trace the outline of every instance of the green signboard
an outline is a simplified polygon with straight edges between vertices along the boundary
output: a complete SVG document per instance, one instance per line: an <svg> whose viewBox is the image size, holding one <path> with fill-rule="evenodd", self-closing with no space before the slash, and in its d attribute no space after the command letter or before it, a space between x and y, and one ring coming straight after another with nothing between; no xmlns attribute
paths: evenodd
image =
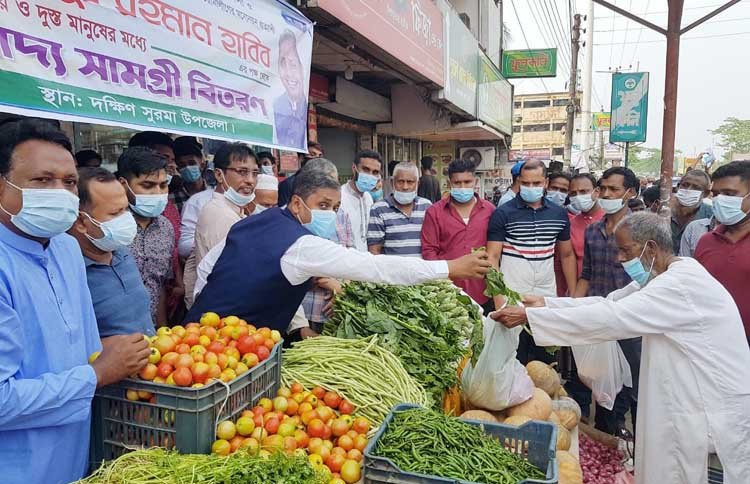
<svg viewBox="0 0 750 484"><path fill-rule="evenodd" d="M477 118L492 127L505 134L512 134L513 86L502 76L500 71L486 54L480 51L480 59L477 100Z"/></svg>
<svg viewBox="0 0 750 484"><path fill-rule="evenodd" d="M519 50L507 50L503 52L502 73L505 78L531 78L556 77L557 57L557 48L549 49Z"/></svg>
<svg viewBox="0 0 750 484"><path fill-rule="evenodd" d="M646 142L648 105L648 89L649 73L614 73L612 77L611 112L610 142Z"/></svg>

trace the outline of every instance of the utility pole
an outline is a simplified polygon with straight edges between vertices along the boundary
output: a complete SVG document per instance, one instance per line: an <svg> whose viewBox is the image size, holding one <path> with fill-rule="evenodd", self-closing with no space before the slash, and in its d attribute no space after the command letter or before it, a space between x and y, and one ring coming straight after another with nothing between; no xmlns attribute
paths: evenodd
<svg viewBox="0 0 750 484"><path fill-rule="evenodd" d="M593 80L592 79L593 70L594 20L594 1L588 0L587 10L585 18L586 24L585 30L584 51L584 62L582 76L582 87L583 91L581 115L582 123L581 149L583 158L581 162L588 167L591 150L594 144L590 135L591 129L592 111L591 104Z"/></svg>
<svg viewBox="0 0 750 484"><path fill-rule="evenodd" d="M577 71L580 35L581 17L580 13L574 16L574 23L572 27L571 52L572 54L569 87L569 102L567 108L567 115L566 134L564 152L564 160L567 167L571 167L571 160L574 125L575 116L577 109L576 97L577 91Z"/></svg>

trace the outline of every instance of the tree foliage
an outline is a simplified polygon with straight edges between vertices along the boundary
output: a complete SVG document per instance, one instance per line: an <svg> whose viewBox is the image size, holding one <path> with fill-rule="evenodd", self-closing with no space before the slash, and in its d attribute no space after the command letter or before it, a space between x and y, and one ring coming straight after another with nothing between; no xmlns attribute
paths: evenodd
<svg viewBox="0 0 750 484"><path fill-rule="evenodd" d="M721 142L718 144L726 150L724 155L726 160L731 160L732 155L740 153L750 153L750 119L741 119L730 117L725 119L718 128L711 130L712 134L717 135L721 137Z"/></svg>

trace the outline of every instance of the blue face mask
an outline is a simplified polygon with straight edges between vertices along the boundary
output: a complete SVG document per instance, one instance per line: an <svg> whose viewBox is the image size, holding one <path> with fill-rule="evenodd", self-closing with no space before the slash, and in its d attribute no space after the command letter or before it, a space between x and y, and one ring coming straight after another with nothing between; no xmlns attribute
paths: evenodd
<svg viewBox="0 0 750 484"><path fill-rule="evenodd" d="M544 194L544 187L534 187L520 186L520 195L523 200L528 203L534 203L540 201Z"/></svg>
<svg viewBox="0 0 750 484"><path fill-rule="evenodd" d="M333 241L337 240L336 224L337 214L334 210L330 210L310 209L303 201L302 203L311 213L311 222L301 224L314 235Z"/></svg>
<svg viewBox="0 0 750 484"><path fill-rule="evenodd" d="M273 165L263 165L259 168L261 169L261 173L272 176L274 175L274 172Z"/></svg>
<svg viewBox="0 0 750 484"><path fill-rule="evenodd" d="M466 203L470 201L474 196L474 192L473 188L451 188L450 192L451 196L456 202L461 203Z"/></svg>
<svg viewBox="0 0 750 484"><path fill-rule="evenodd" d="M383 198L383 190L382 188L378 189L378 190L370 192L373 199L373 201L377 201Z"/></svg>
<svg viewBox="0 0 750 484"><path fill-rule="evenodd" d="M407 205L412 204L417 195L417 191L411 192L406 192L394 191L393 196L397 203L403 205Z"/></svg>
<svg viewBox="0 0 750 484"><path fill-rule="evenodd" d="M548 191L545 197L547 201L554 204L562 207L568 195L559 191Z"/></svg>
<svg viewBox="0 0 750 484"><path fill-rule="evenodd" d="M365 173L358 172L357 177L355 184L358 190L363 193L366 192L370 192L374 190L380 178L377 176Z"/></svg>
<svg viewBox="0 0 750 484"><path fill-rule="evenodd" d="M47 239L67 231L73 224L78 216L79 198L65 189L36 189L20 188L6 179L6 184L22 192L22 208L16 215L11 214L0 205L0 209L10 216L11 222L20 230L30 236Z"/></svg>
<svg viewBox="0 0 750 484"><path fill-rule="evenodd" d="M201 178L201 171L199 165L188 165L180 170L180 175L185 182L189 183L193 183L197 181Z"/></svg>
<svg viewBox="0 0 750 484"><path fill-rule="evenodd" d="M168 194L134 194L128 183L128 189L135 198L135 204L129 204L132 211L141 216L147 218L155 218L162 214L168 203Z"/></svg>
<svg viewBox="0 0 750 484"><path fill-rule="evenodd" d="M96 247L104 252L112 252L118 249L128 247L133 241L137 232L137 226L135 220L130 212L126 212L115 218L105 222L100 222L96 220L88 214L83 212L93 224L100 228L103 234L102 238L96 239L88 234L85 235Z"/></svg>
<svg viewBox="0 0 750 484"><path fill-rule="evenodd" d="M224 192L224 197L228 200L233 204L239 207L243 207L254 201L255 197L255 193L254 192L248 195L245 195L236 191L234 188L230 187Z"/></svg>
<svg viewBox="0 0 750 484"><path fill-rule="evenodd" d="M643 287L647 284L651 277L651 271L653 270L653 266L655 262L655 257L651 263L650 268L647 272L642 263L641 259L649 242L646 243L640 256L628 261L622 263L623 268L630 277L642 287Z"/></svg>
<svg viewBox="0 0 750 484"><path fill-rule="evenodd" d="M729 226L734 225L742 221L748 214L742 210L742 203L750 194L749 194L744 197L723 195L719 195L714 198L712 205L715 217L721 224Z"/></svg>

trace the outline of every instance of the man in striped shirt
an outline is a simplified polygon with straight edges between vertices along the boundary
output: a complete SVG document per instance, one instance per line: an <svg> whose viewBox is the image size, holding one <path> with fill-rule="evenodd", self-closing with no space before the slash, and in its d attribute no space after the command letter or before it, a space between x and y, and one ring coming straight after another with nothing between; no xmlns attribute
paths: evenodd
<svg viewBox="0 0 750 484"><path fill-rule="evenodd" d="M546 200L544 194L547 184L547 169L540 160L529 160L523 165L519 179L520 190L515 199L496 209L489 222L487 250L491 263L502 271L507 285L520 294L536 294L553 297L557 295L554 262L555 250L559 251L563 274L569 288L575 288L577 280L577 262L570 239L570 223L565 209ZM532 338L523 332L519 346L518 357L524 364L533 359L551 360L545 351L535 346ZM506 301L500 296L495 298L495 307L499 307Z"/></svg>
<svg viewBox="0 0 750 484"><path fill-rule="evenodd" d="M426 210L432 205L429 200L417 196L419 172L415 164L407 162L401 162L394 167L392 183L393 193L374 204L370 212L367 238L369 251L374 254L396 255L414 257L421 257L421 230Z"/></svg>

